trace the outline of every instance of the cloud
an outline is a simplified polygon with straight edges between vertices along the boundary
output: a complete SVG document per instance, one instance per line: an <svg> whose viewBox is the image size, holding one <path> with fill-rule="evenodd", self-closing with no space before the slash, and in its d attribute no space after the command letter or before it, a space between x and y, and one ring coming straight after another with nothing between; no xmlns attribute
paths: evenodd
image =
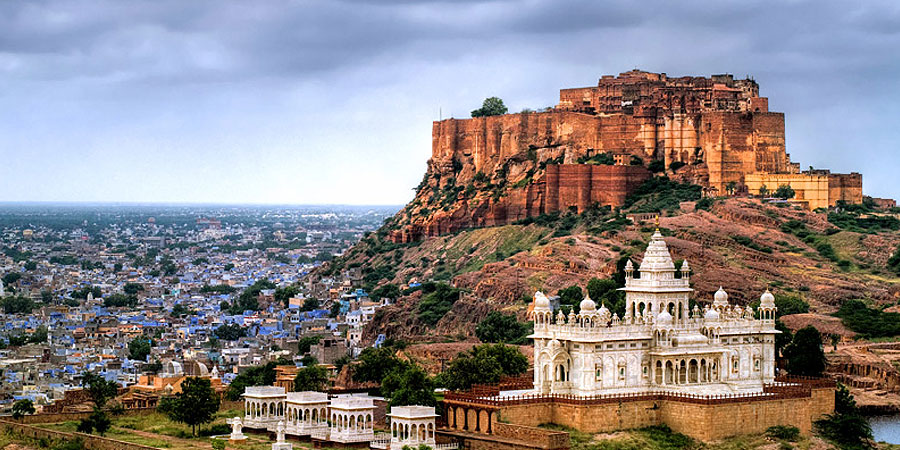
<svg viewBox="0 0 900 450"><path fill-rule="evenodd" d="M450 115L463 116L488 95L501 95L514 109L555 104L559 88L594 84L599 76L639 68L681 76L728 72L756 77L774 109L786 112L789 150L802 165L826 165L840 171L862 170L867 193L900 196L889 169L900 163L893 149L900 133L895 128L900 60L891 56L900 46L900 5L888 0L855 4L833 1L555 1L312 1L278 0L255 2L156 0L40 0L0 3L0 147L5 162L0 174L12 186L0 200L80 200L401 203L409 199L430 154L430 121Z"/></svg>

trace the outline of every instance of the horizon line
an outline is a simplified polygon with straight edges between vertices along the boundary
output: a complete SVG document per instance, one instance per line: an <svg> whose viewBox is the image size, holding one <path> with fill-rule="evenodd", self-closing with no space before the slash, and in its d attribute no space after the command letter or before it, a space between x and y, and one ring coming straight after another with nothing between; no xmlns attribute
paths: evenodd
<svg viewBox="0 0 900 450"><path fill-rule="evenodd" d="M256 203L240 202L232 203L209 201L211 202L182 202L160 201L47 201L30 201L0 201L0 207L9 206L235 206L274 207L280 206L285 207L402 207L406 204L363 204L341 203Z"/></svg>

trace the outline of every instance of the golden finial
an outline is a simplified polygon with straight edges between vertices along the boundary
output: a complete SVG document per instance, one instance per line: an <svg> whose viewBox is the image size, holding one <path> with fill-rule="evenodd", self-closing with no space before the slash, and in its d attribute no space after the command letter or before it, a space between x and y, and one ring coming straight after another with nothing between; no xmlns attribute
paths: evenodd
<svg viewBox="0 0 900 450"><path fill-rule="evenodd" d="M655 220L656 231L659 231L660 220L660 216L661 215L657 214Z"/></svg>

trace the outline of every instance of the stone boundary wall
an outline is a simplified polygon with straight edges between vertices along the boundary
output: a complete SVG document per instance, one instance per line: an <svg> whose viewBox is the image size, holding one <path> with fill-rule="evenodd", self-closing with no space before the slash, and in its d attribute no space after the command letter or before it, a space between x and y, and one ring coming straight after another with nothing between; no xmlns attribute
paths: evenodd
<svg viewBox="0 0 900 450"><path fill-rule="evenodd" d="M52 441L72 441L78 439L82 440L86 450L156 450L156 448L83 433L71 433L45 429L31 425L0 419L0 430L16 435L34 439L46 439Z"/></svg>
<svg viewBox="0 0 900 450"><path fill-rule="evenodd" d="M539 428L521 425L496 422L493 425L493 435L498 437L517 440L531 443L540 448L545 449L559 449L569 447L569 433L548 430Z"/></svg>
<svg viewBox="0 0 900 450"><path fill-rule="evenodd" d="M566 403L550 401L540 404L523 404L500 407L499 419L532 428L547 422L569 427L590 433L609 432L665 424L673 430L704 441L714 440L742 434L764 432L768 427L776 425L794 425L805 435L812 431L812 423L823 415L832 412L834 407L834 388L828 387L812 388L809 397L759 399L754 401L707 404L665 399L634 400L595 404ZM494 434L504 424L493 422Z"/></svg>
<svg viewBox="0 0 900 450"><path fill-rule="evenodd" d="M26 415L17 420L11 418L11 416L6 416L1 419L11 422L25 424L55 423L76 420L80 420L89 416L92 412L88 411L86 412L48 413L42 413L30 415ZM134 408L125 410L123 415L127 416L152 414L156 412L156 408Z"/></svg>

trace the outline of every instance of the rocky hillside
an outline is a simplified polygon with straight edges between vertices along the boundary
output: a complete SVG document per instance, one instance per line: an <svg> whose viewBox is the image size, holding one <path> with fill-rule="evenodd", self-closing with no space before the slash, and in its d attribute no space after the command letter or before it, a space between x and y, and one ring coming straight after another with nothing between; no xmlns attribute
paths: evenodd
<svg viewBox="0 0 900 450"><path fill-rule="evenodd" d="M327 269L331 271L360 266L369 288L393 284L401 289L412 281L448 282L462 291L458 297L433 289L405 290L395 304L381 310L365 332L370 340L379 334L434 342L472 339L477 322L493 310L507 311L525 319L529 299L537 289L552 295L573 284L584 287L591 278L614 278L627 257L638 263L655 225L651 223L632 224L620 213L597 207L582 214L545 215L516 224L468 230L411 243L395 244L388 239L389 225L368 236ZM694 187L656 179L631 199L625 211L650 208L669 212L660 219L660 228L675 259L688 259L693 272L692 281L698 302L710 301L714 291L723 285L734 302L745 304L757 298L764 289L801 296L812 305L813 312L833 312L846 299L865 298L881 305L900 301L900 280L888 267L888 260L900 243L900 220L887 216L873 224L864 216L832 214L832 225L826 215L808 212L792 206L765 204L758 200L745 198L700 201L694 211L695 203L678 201L700 196Z"/></svg>

